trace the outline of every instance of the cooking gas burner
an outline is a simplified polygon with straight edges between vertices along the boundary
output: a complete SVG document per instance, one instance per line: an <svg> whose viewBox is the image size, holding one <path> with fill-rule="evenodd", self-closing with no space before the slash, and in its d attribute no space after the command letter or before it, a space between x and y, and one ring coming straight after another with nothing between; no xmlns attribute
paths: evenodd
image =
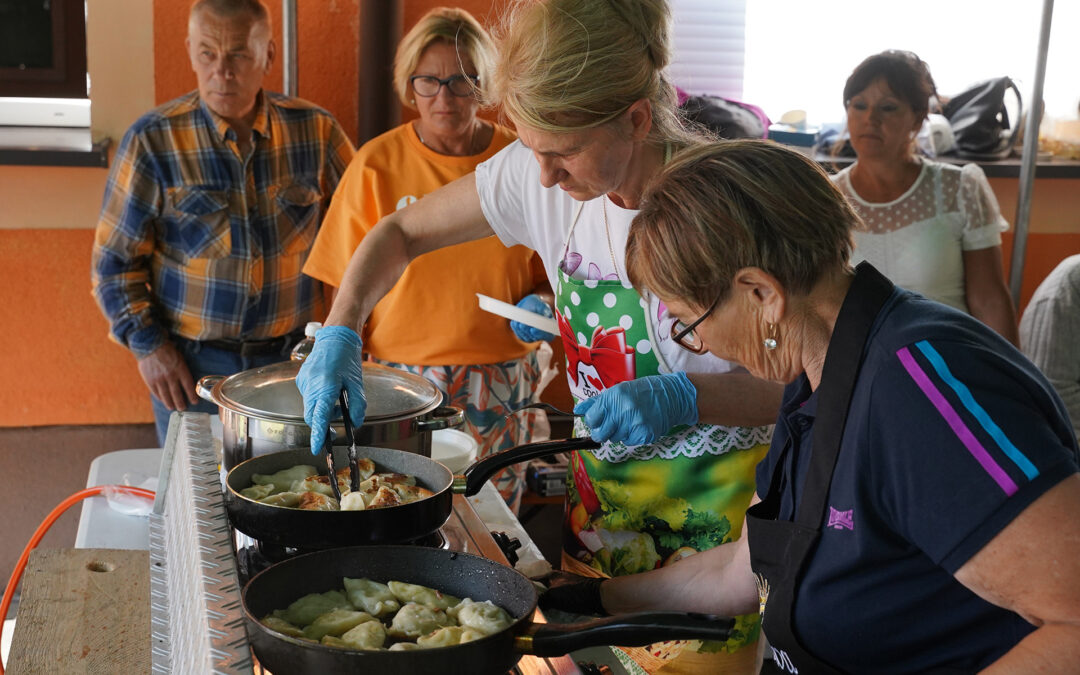
<svg viewBox="0 0 1080 675"><path fill-rule="evenodd" d="M241 584L245 584L253 576L275 563L300 555L322 549L310 547L301 548L287 547L253 539L238 531L234 531L238 572ZM430 534L410 542L395 542L396 545L412 545L446 549L451 549L451 541L442 530L438 530Z"/></svg>

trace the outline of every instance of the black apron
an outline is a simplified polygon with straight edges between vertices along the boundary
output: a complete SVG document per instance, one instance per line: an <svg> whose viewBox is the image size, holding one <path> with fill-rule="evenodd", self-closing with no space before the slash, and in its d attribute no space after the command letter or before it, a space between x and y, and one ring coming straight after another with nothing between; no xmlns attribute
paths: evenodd
<svg viewBox="0 0 1080 675"><path fill-rule="evenodd" d="M819 538L834 468L838 456L851 398L857 377L867 336L880 310L893 291L893 284L866 262L856 268L856 276L842 305L824 363L813 435L812 453L800 500L796 508L793 522L779 520L783 466L791 445L790 439L775 464L767 495L746 512L751 565L758 582L763 631L773 649L775 665L784 672L802 675L813 673L831 675L843 672L811 655L796 639L792 623L798 579L812 556Z"/></svg>

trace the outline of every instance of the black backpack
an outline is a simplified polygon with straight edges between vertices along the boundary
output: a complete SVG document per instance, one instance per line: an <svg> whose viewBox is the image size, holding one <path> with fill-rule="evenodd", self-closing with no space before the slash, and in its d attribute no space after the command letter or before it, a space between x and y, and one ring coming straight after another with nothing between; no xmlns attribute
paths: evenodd
<svg viewBox="0 0 1080 675"><path fill-rule="evenodd" d="M1001 159L1009 156L1018 137L1022 115L1022 101L1020 91L1009 77L1002 77L980 83L951 98L944 107L943 114L949 121L953 132L957 156L975 159ZM1011 90L1016 94L1017 112L1015 124L1011 124L1009 114L1005 104L1006 93Z"/></svg>
<svg viewBox="0 0 1080 675"><path fill-rule="evenodd" d="M769 121L762 110L756 106L714 96L700 95L702 96L689 96L680 108L686 119L693 124L698 124L721 138L727 139L750 138L765 138Z"/></svg>

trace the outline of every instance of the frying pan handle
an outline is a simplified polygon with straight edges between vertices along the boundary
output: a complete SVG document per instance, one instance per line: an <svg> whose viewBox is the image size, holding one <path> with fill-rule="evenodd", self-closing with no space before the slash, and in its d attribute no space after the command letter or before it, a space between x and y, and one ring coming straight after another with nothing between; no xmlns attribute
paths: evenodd
<svg viewBox="0 0 1080 675"><path fill-rule="evenodd" d="M464 472L465 481L464 494L470 496L477 494L487 480L500 470L522 462L562 452L585 449L589 450L598 449L601 444L588 437L574 439L552 440L520 445L486 457L472 464ZM456 488L459 481L455 481Z"/></svg>
<svg viewBox="0 0 1080 675"><path fill-rule="evenodd" d="M213 396L213 388L227 377L223 375L206 375L198 380L196 384L196 390L199 397L209 402L217 403Z"/></svg>
<svg viewBox="0 0 1080 675"><path fill-rule="evenodd" d="M417 428L419 432L427 432L460 426L464 420L464 409L454 406L441 406L432 411L430 419L421 419L417 421Z"/></svg>
<svg viewBox="0 0 1080 675"><path fill-rule="evenodd" d="M570 624L533 623L527 628L525 633L515 638L515 647L522 652L542 656L560 656L582 648L604 645L636 647L667 640L703 640L726 641L734 625L735 619L701 614L673 612L648 612L619 615Z"/></svg>

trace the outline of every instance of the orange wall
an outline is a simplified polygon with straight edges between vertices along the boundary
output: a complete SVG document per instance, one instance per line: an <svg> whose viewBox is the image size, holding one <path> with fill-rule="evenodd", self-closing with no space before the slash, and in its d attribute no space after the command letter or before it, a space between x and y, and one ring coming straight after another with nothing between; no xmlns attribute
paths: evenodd
<svg viewBox="0 0 1080 675"><path fill-rule="evenodd" d="M4 276L0 288L0 305L3 309L5 330L0 331L0 353L3 357L4 386L0 388L0 426L34 426L60 424L94 424L151 421L149 401L130 352L106 339L108 326L90 296L90 257L94 231L88 229L38 230L0 230L0 267Z"/></svg>
<svg viewBox="0 0 1080 675"><path fill-rule="evenodd" d="M151 422L149 399L129 352L107 339L107 327L90 294L89 266L94 226L107 173L106 169L0 166L0 302L4 330L0 330L0 427ZM196 87L183 45L190 0L153 0L153 29L141 32L107 19L126 6L119 0L91 0L90 11L102 37L87 47L96 58L91 66L96 82L110 82L109 95L161 103ZM299 94L334 113L353 140L357 129L358 11L360 0L298 0ZM124 76L131 63L113 62L104 43L134 40L153 45L153 85ZM402 23L409 27L426 11L441 4L455 4L470 10L483 22L500 0L465 0L457 3L405 0ZM268 0L279 45L281 40L280 1ZM265 84L274 91L281 88L281 61L280 56ZM115 125L119 130L134 121L134 113L114 104L126 118ZM112 129L114 150L119 133ZM126 81L130 91L117 93ZM558 382L550 389L557 394Z"/></svg>
<svg viewBox="0 0 1080 675"><path fill-rule="evenodd" d="M89 262L94 226L106 174L104 169L0 166L0 307L4 313L0 333L0 427L149 422L152 418L147 395L129 353L107 339L107 327L90 295ZM331 110L352 137L357 129L357 11L360 0L298 0L299 94ZM1038 180L1035 188L1022 299L1025 303L1040 280L1063 258L1080 251L1080 180ZM153 93L135 89L128 95L163 102L196 86L183 48L188 0L153 0ZM1017 179L991 179L1007 221L1015 218ZM456 3L487 23L494 19L505 0L462 0ZM403 24L410 27L427 9L442 3L429 0L405 0ZM564 406L568 396L564 378L557 378L544 398ZM280 59L266 86L279 90L281 79ZM117 0L92 0L91 12L113 7ZM280 2L269 1L280 37ZM110 39L124 40L124 32L114 22ZM1005 263L1007 269L1012 236L1006 235Z"/></svg>
<svg viewBox="0 0 1080 675"><path fill-rule="evenodd" d="M358 0L299 0L297 4L298 82L299 96L317 103L331 112L354 140L357 127L357 105L356 88L358 64ZM184 44L190 2L186 0L154 0L154 21L155 99L159 102L167 101L195 88L196 80L191 70ZM279 54L265 83L266 88L276 91L282 90L282 73L281 2L266 2L271 12Z"/></svg>

